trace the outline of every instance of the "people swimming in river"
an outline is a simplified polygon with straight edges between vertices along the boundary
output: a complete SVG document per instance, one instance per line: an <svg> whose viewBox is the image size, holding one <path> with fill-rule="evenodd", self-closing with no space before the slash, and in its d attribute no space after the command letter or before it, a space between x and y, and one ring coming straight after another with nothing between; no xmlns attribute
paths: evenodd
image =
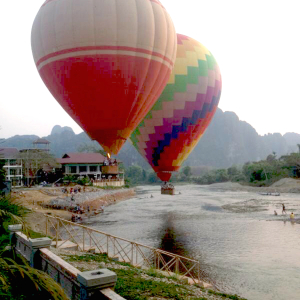
<svg viewBox="0 0 300 300"><path fill-rule="evenodd" d="M285 206L286 205L282 204L282 214L285 213L286 214Z"/></svg>
<svg viewBox="0 0 300 300"><path fill-rule="evenodd" d="M154 198L155 197L151 194L150 198Z"/></svg>
<svg viewBox="0 0 300 300"><path fill-rule="evenodd" d="M290 215L290 219L293 220L295 216L294 215L293 211Z"/></svg>
<svg viewBox="0 0 300 300"><path fill-rule="evenodd" d="M278 216L276 215L278 215L276 210L274 210L274 215Z"/></svg>

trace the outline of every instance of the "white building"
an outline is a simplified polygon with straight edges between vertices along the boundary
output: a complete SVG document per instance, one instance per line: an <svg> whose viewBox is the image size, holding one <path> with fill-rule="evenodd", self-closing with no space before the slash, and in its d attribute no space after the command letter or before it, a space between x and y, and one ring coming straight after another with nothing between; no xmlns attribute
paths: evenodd
<svg viewBox="0 0 300 300"><path fill-rule="evenodd" d="M15 148L0 148L0 159L5 161L5 164L3 168L6 172L6 179L7 181L11 181L11 185L15 187L19 187L23 185L22 181L23 175L22 164L22 160L18 158L19 151Z"/></svg>

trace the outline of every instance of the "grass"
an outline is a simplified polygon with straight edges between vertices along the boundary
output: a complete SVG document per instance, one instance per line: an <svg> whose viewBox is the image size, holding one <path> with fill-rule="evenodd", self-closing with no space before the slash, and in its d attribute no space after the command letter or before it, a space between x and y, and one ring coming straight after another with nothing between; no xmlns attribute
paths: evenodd
<svg viewBox="0 0 300 300"><path fill-rule="evenodd" d="M183 300L187 299L192 300L205 300L208 298L202 297L195 297L194 292L190 289L190 285L186 284L179 280L177 276L165 276L155 269L154 268L144 269L134 267L129 264L112 260L105 254L88 254L81 255L63 255L64 259L69 262L96 262L109 264L108 268L116 273L118 278L115 288L116 293L128 300L138 300L155 299L159 298L168 299ZM201 291L207 295L214 295L224 298L222 299L242 300L246 300L238 296L223 293L197 286ZM83 272L87 269L81 268ZM117 266L124 266L121 268Z"/></svg>

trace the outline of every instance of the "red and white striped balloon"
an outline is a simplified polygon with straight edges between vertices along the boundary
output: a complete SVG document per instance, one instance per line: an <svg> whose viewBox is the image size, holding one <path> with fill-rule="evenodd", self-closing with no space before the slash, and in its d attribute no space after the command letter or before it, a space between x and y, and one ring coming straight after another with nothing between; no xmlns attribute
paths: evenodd
<svg viewBox="0 0 300 300"><path fill-rule="evenodd" d="M35 19L32 30L32 49L35 62L42 79L54 97L66 111L88 134L91 138L98 141L106 151L116 154L129 136L153 105L166 85L174 64L176 53L176 33L170 16L158 0L47 0L40 9Z"/></svg>

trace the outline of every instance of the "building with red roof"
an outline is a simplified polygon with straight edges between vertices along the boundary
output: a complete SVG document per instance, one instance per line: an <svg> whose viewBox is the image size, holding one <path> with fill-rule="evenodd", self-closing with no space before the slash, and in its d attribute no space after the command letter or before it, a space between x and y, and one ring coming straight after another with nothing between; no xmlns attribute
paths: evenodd
<svg viewBox="0 0 300 300"><path fill-rule="evenodd" d="M110 159L110 160L106 157L99 153L67 153L63 155L63 157L57 160L62 166L62 171L64 175L71 175L78 178L81 177L89 177L94 183L94 185L102 185L103 182L122 181L124 186L123 172L119 172L119 167L120 161L114 159ZM98 183L102 182L101 184L96 184Z"/></svg>

